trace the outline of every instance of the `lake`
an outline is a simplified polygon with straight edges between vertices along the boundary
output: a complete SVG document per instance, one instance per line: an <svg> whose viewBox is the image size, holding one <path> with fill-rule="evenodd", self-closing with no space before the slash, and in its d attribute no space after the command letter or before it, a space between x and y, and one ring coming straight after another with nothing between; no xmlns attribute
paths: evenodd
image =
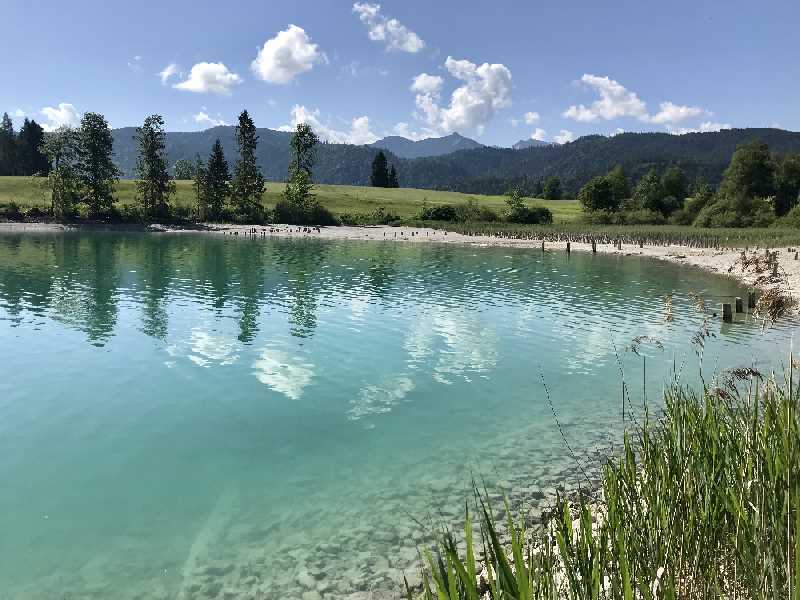
<svg viewBox="0 0 800 600"><path fill-rule="evenodd" d="M618 444L626 422L641 412L644 395L655 409L666 381L674 375L691 384L727 366L779 369L788 357L793 326L764 329L748 317L728 325L711 316L704 350L691 340L705 321L693 298L700 294L717 313L722 299L747 294L734 280L645 258L450 245L237 238L215 234L75 233L0 234L0 599L334 598L392 597L405 575L418 581L416 547L425 542L431 526L458 523L473 480L532 509L552 499L558 487L577 484L578 472L553 416L579 458ZM665 296L672 296L672 320L666 319ZM623 376L629 393L623 421Z"/></svg>

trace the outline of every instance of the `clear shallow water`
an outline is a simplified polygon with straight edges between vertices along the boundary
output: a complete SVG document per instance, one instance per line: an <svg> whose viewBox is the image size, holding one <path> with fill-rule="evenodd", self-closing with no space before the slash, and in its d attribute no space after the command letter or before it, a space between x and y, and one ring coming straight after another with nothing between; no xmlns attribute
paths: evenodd
<svg viewBox="0 0 800 600"><path fill-rule="evenodd" d="M297 598L313 589L326 598L365 598L393 592L403 572L413 581L417 545L426 539L417 521L457 521L473 475L508 490L515 502L535 503L575 476L546 400L541 378L545 379L571 444L581 456L620 437L620 359L638 404L642 395L642 358L624 350L639 334L659 338L665 349L646 346L648 396L655 400L674 363L688 382L697 378L698 361L690 339L703 320L687 296L695 290L716 307L723 296L746 295L733 281L647 259L490 248L481 249L414 244L232 239L212 235L79 234L0 235L0 598L225 598ZM789 325L765 332L749 321L726 326L713 318L703 360L708 376L715 368L755 364L760 369L780 368L795 328ZM674 295L673 323L663 321L662 296Z"/></svg>

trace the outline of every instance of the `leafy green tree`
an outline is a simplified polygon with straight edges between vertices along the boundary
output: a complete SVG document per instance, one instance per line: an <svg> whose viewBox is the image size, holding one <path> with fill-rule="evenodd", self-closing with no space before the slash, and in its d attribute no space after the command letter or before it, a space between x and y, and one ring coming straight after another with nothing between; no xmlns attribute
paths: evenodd
<svg viewBox="0 0 800 600"><path fill-rule="evenodd" d="M800 200L800 153L788 154L780 161L777 167L775 177L775 211L778 216L784 215L797 205Z"/></svg>
<svg viewBox="0 0 800 600"><path fill-rule="evenodd" d="M606 176L612 188L614 197L618 205L623 200L631 197L631 192L629 182L622 166L617 164Z"/></svg>
<svg viewBox="0 0 800 600"><path fill-rule="evenodd" d="M47 176L49 169L49 162L47 157L42 151L41 147L45 137L43 128L35 121L26 118L21 128L17 137L18 174L23 175L33 175L37 174Z"/></svg>
<svg viewBox="0 0 800 600"><path fill-rule="evenodd" d="M262 209L261 200L265 190L265 180L257 163L256 158L258 139L255 125L245 109L240 115L236 129L236 139L238 147L239 157L235 166L233 179L231 185L231 202L238 218L250 221L260 221Z"/></svg>
<svg viewBox="0 0 800 600"><path fill-rule="evenodd" d="M687 178L683 171L677 166L671 166L663 175L661 181L662 190L665 196L671 196L676 199L682 204L684 200L688 195L687 184Z"/></svg>
<svg viewBox="0 0 800 600"><path fill-rule="evenodd" d="M150 115L145 119L142 127L137 128L135 137L138 147L138 154L136 168L139 179L136 183L137 196L142 212L143 217L147 219L168 217L170 212L170 198L175 192L175 183L169 176L166 159L164 122L161 115Z"/></svg>
<svg viewBox="0 0 800 600"><path fill-rule="evenodd" d="M635 209L642 209L657 212L664 214L662 200L665 196L663 188L661 184L661 180L655 170L653 169L640 179L634 190L632 198Z"/></svg>
<svg viewBox="0 0 800 600"><path fill-rule="evenodd" d="M548 224L552 223L552 212L545 207L536 206L530 207L524 201L520 188L515 188L507 195L506 202L508 209L506 216L508 222L526 224Z"/></svg>
<svg viewBox="0 0 800 600"><path fill-rule="evenodd" d="M218 138L212 148L211 153L205 167L204 192L207 209L206 219L217 220L222 219L230 189L230 174L228 164L225 158L222 146Z"/></svg>
<svg viewBox="0 0 800 600"><path fill-rule="evenodd" d="M562 199L563 193L560 179L555 176L550 176L545 181L543 189L543 197L546 199L555 200Z"/></svg>
<svg viewBox="0 0 800 600"><path fill-rule="evenodd" d="M75 205L79 198L79 191L80 185L78 163L79 159L80 137L79 133L71 127L62 127L46 136L40 149L50 162L48 181L51 192L51 211L54 217L61 219L73 217Z"/></svg>
<svg viewBox="0 0 800 600"><path fill-rule="evenodd" d="M311 126L305 123L299 123L290 139L290 145L291 157L288 171L288 177L284 194L285 199L296 213L304 218L310 214L316 201L313 191L312 176L312 171L315 158L315 148L319 141Z"/></svg>
<svg viewBox="0 0 800 600"><path fill-rule="evenodd" d="M111 130L104 116L97 113L88 112L83 115L79 131L78 168L78 176L90 214L95 215L110 211L113 205L114 186L120 175L119 170L113 161L113 138Z"/></svg>
<svg viewBox="0 0 800 600"><path fill-rule="evenodd" d="M578 195L578 199L583 207L584 211L591 212L600 210L611 211L617 211L620 205L620 197L616 196L614 188L614 182L611 175L594 177L581 188Z"/></svg>
<svg viewBox="0 0 800 600"><path fill-rule="evenodd" d="M386 156L383 151L379 151L375 156L372 163L371 183L372 187L380 187L384 188L389 187L389 179L388 162Z"/></svg>
<svg viewBox="0 0 800 600"><path fill-rule="evenodd" d="M394 165L392 165L389 172L388 179L388 188L399 188L399 181L398 177L397 172Z"/></svg>
<svg viewBox="0 0 800 600"><path fill-rule="evenodd" d="M13 126L13 122L7 113L4 113L0 125L0 176L17 175L17 169L16 142L16 137Z"/></svg>
<svg viewBox="0 0 800 600"><path fill-rule="evenodd" d="M728 167L725 171L719 192L721 197L743 195L752 198L756 197L765 198L773 196L775 192L775 164L768 147L765 143L755 140L738 146L732 157Z"/></svg>
<svg viewBox="0 0 800 600"><path fill-rule="evenodd" d="M193 180L195 176L195 166L192 161L185 159L180 159L175 162L173 169L174 179L177 180Z"/></svg>

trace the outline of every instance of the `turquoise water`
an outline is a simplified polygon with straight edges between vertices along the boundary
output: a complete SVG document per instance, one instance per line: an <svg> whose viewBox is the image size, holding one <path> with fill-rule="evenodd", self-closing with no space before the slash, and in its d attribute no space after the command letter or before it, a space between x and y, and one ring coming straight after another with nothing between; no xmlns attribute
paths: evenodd
<svg viewBox="0 0 800 600"><path fill-rule="evenodd" d="M733 281L696 270L641 258L395 243L241 239L195 234L0 234L0 598L301 598L391 598L404 574L414 581L417 544L426 542L426 524L457 522L473 476L533 507L576 479L574 463L566 453L542 384L543 378L570 444L580 456L619 440L621 428L621 368L631 392L629 411L641 405L644 390L654 402L673 368L689 383L698 379L699 359L691 338L704 319L688 297L694 291L716 308L723 297L747 294ZM749 319L726 326L712 317L702 362L707 378L720 367L752 365L766 371L779 368L792 340L793 326L763 330ZM664 345L644 344L638 355L625 349L639 335L650 335ZM673 295L673 321L664 320L663 296Z"/></svg>

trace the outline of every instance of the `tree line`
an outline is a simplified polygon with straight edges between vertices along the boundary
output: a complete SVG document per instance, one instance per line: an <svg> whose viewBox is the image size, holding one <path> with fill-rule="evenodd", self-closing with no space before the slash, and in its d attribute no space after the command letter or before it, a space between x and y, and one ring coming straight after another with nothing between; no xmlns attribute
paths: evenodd
<svg viewBox="0 0 800 600"><path fill-rule="evenodd" d="M617 166L606 174L592 178L579 190L578 197L589 221L599 223L632 224L657 224L668 223L709 227L731 227L768 226L776 222L789 225L800 225L800 153L788 153L782 156L772 153L766 143L755 140L738 146L723 174L722 180L716 191L703 177L698 177L690 184L686 173L677 165L670 166L661 176L653 169L643 176L632 189L622 166Z"/></svg>
<svg viewBox="0 0 800 600"><path fill-rule="evenodd" d="M34 120L25 119L23 124L18 133L14 131L13 123L8 114L4 112L0 126L0 176L28 176L36 174L49 172L49 162L41 148L44 137L44 129Z"/></svg>
<svg viewBox="0 0 800 600"><path fill-rule="evenodd" d="M174 167L176 178L170 177L166 149L166 134L162 115L149 115L133 136L137 148L135 172L136 204L132 207L122 207L130 214L122 214L115 196L115 187L121 174L113 159L113 134L103 114L88 112L84 114L78 127L65 126L45 135L42 128L27 119L19 135L14 135L11 120L5 114L0 148L4 166L13 164L5 174L38 176L50 194L51 214L58 219L72 219L82 207L91 219L141 218L145 220L170 219L177 215L171 202L176 190L175 178L192 179L195 193L194 219L201 221L227 220L251 223L263 222L269 216L286 223L328 224L335 221L334 216L320 205L313 192L312 174L318 138L309 125L300 123L290 137L291 160L283 194L271 215L266 214L262 201L267 184L255 157L259 140L254 122L245 109L239 116L235 131L237 158L231 171L218 138L205 161L198 155L194 162L180 161ZM38 140L34 145L36 161L27 169L20 168L24 147L34 138Z"/></svg>

